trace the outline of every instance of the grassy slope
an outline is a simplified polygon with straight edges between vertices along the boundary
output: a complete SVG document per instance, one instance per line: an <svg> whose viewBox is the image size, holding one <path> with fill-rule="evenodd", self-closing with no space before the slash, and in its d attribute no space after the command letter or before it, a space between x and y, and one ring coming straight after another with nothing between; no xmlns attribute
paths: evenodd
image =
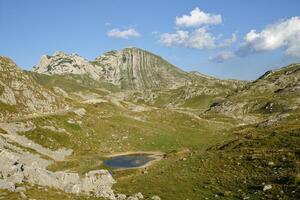
<svg viewBox="0 0 300 200"><path fill-rule="evenodd" d="M119 88L111 84L99 81L96 81L86 75L53 75L49 76L49 75L40 74L33 72L26 72L29 74L40 84L50 89L51 89L55 86L59 87L68 92L73 92L80 91L89 90L93 91L96 88L102 88L107 89L114 92L119 91Z"/></svg>
<svg viewBox="0 0 300 200"><path fill-rule="evenodd" d="M239 127L235 127L236 121L223 115L213 114L206 116L212 121L200 120L189 115L163 108L137 113L121 108L110 103L101 103L94 105L76 105L85 108L88 112L86 116L80 117L72 113L64 115L39 118L33 120L35 124L41 125L54 124L67 130L70 134L52 132L39 129L25 133L27 137L49 148L56 149L60 147L65 147L74 149L74 154L63 162L57 162L50 167L51 170L64 170L75 171L82 174L90 170L102 168L101 161L104 155L114 152L142 150L158 150L166 152L166 158L147 169L120 171L113 171L114 176L117 180L115 190L130 194L141 191L147 197L156 194L165 199L179 200L186 199L200 199L220 197L226 199L240 199L248 197L252 199L274 198L278 195L283 199L298 199L299 188L296 184L296 177L299 173L299 148L300 144L299 137L300 127L298 121L300 117L299 111L293 111L289 117L271 126L265 126L257 124ZM43 83L50 86L58 85L67 91L90 90L95 88L75 84L73 81L67 82L57 77L54 82L48 80ZM60 198L64 195L66 199L74 196L59 193L51 190L43 194L38 190L34 188L27 193L32 197L41 198ZM272 189L266 192L262 191L263 183L272 185ZM68 123L69 118L83 123L78 125ZM202 99L196 99L188 104L192 106ZM14 194L9 194L12 199ZM59 85L56 81L62 81ZM274 165L268 165L274 161ZM268 98L273 98L271 94Z"/></svg>

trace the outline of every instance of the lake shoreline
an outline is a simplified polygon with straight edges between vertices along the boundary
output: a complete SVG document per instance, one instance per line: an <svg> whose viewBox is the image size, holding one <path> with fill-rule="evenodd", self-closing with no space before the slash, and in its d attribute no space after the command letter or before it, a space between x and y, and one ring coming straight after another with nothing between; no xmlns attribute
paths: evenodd
<svg viewBox="0 0 300 200"><path fill-rule="evenodd" d="M146 168L163 159L163 156L165 153L158 151L130 151L126 152L123 152L115 153L108 155L105 156L105 158L111 158L120 156L135 155L146 155L154 159L150 161L143 165L135 167L127 167L115 168L112 170L117 171L126 170L135 169L139 169Z"/></svg>

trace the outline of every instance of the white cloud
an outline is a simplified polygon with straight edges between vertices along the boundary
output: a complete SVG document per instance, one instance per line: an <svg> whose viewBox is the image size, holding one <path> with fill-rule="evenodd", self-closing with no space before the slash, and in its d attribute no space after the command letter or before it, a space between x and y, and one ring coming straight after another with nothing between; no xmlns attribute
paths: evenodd
<svg viewBox="0 0 300 200"><path fill-rule="evenodd" d="M231 37L232 38L228 38L221 42L219 45L220 48L225 48L229 47L237 41L237 37L235 33L233 33Z"/></svg>
<svg viewBox="0 0 300 200"><path fill-rule="evenodd" d="M267 26L260 32L255 31L257 30L252 30L245 35L244 39L244 43L237 52L238 54L244 56L256 52L266 51L270 51L275 50L280 48L284 48L287 55L295 56L300 57L300 17L293 17L286 20L282 20L276 23Z"/></svg>
<svg viewBox="0 0 300 200"><path fill-rule="evenodd" d="M171 33L164 33L160 35L160 43L166 46L179 46L188 48L201 49L226 48L230 47L234 43L237 41L237 37L235 33L229 38L223 39L222 40L222 36L216 38L209 30L209 26L205 26L211 24L217 25L222 23L222 19L221 15L217 15L203 12L198 8L196 8L190 12L190 15L184 15L180 17L176 17L176 25L181 27L176 27L178 31ZM183 29L186 27L193 27L193 29Z"/></svg>
<svg viewBox="0 0 300 200"><path fill-rule="evenodd" d="M210 32L208 32L207 28L202 27L197 29L192 32L181 30L179 30L174 33L165 33L161 35L160 36L160 43L161 43L166 46L180 46L188 48L203 49L224 48L230 47L237 39L236 34L231 34L233 35L229 38L225 39L221 42L219 38L214 37Z"/></svg>
<svg viewBox="0 0 300 200"><path fill-rule="evenodd" d="M127 39L131 37L139 37L141 36L139 32L137 32L134 28L131 28L123 30L117 29L113 29L107 32L107 36L115 38Z"/></svg>
<svg viewBox="0 0 300 200"><path fill-rule="evenodd" d="M221 63L225 61L235 57L235 54L233 52L229 51L225 51L223 52L222 52L213 57L211 57L208 59L212 62L219 63Z"/></svg>
<svg viewBox="0 0 300 200"><path fill-rule="evenodd" d="M208 48L214 48L215 46L215 38L204 28L199 28L194 31L190 33L191 32L187 31L179 30L174 33L165 33L160 36L160 42L165 45L168 46L181 46L189 48L201 49Z"/></svg>
<svg viewBox="0 0 300 200"><path fill-rule="evenodd" d="M204 28L199 28L192 33L190 38L187 44L188 47L200 49L205 48L214 48L215 46L215 37Z"/></svg>
<svg viewBox="0 0 300 200"><path fill-rule="evenodd" d="M160 42L165 45L168 46L184 45L189 38L189 33L190 32L186 31L179 30L175 32L177 33L165 33L160 36Z"/></svg>
<svg viewBox="0 0 300 200"><path fill-rule="evenodd" d="M184 15L180 17L176 17L176 24L177 26L194 27L203 25L208 24L221 24L222 22L222 17L223 16L214 14L206 13L202 11L198 8L196 8L190 12L190 15Z"/></svg>

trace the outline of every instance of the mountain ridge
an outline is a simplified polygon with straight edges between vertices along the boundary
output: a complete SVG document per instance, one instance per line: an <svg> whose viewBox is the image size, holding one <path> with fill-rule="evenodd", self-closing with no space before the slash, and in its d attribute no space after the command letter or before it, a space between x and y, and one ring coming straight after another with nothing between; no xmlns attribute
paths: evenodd
<svg viewBox="0 0 300 200"><path fill-rule="evenodd" d="M115 50L109 51L97 57L93 61L89 61L76 54L68 54L61 52L55 53L51 56L47 55L43 55L39 63L33 67L32 71L39 73L51 75L52 74L89 74L93 79L105 81L115 85L123 89L139 89L137 90L160 88L176 88L184 85L195 78L216 79L215 77L205 75L199 72L187 72L168 62L160 56L140 48L130 47L117 51Z"/></svg>

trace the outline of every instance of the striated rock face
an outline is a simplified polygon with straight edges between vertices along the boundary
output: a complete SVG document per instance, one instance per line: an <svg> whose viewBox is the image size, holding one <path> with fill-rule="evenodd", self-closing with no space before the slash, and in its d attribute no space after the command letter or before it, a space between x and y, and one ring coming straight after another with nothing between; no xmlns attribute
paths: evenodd
<svg viewBox="0 0 300 200"><path fill-rule="evenodd" d="M137 89L141 90L145 89L168 88L175 88L183 85L188 79L188 74L172 65L160 57L144 50L136 48L126 48L121 51L111 51L97 57L95 61L89 62L75 54L68 55L61 52L57 53L52 56L43 56L39 64L34 67L33 71L38 73L49 74L87 74L95 80L101 80L118 86L123 89Z"/></svg>
<svg viewBox="0 0 300 200"><path fill-rule="evenodd" d="M66 106L59 98L51 92L35 82L33 79L20 69L17 66L14 62L7 58L0 56L0 106L1 112L0 117L1 119L1 115L8 116L12 113L19 114L38 112L54 112L57 110Z"/></svg>
<svg viewBox="0 0 300 200"><path fill-rule="evenodd" d="M167 88L175 88L184 85L188 78L187 73L177 68L166 61L160 57L144 50L136 48L126 48L119 52L115 51L108 52L97 58L94 63L104 69L103 72L104 72L103 77L108 81L112 83L120 86L125 89L144 89Z"/></svg>

